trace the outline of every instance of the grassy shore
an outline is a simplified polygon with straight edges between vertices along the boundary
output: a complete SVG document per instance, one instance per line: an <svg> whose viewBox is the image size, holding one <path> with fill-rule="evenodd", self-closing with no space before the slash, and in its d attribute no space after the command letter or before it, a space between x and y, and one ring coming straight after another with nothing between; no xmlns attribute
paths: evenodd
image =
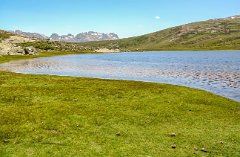
<svg viewBox="0 0 240 157"><path fill-rule="evenodd" d="M8 62L14 60L33 59L31 58L47 57L61 55L76 54L88 54L95 53L97 52L89 51L82 51L76 52L78 51L70 52L71 51L67 52L55 52L49 51L51 52L45 51L47 52L42 52L38 55L0 55L0 63Z"/></svg>
<svg viewBox="0 0 240 157"><path fill-rule="evenodd" d="M18 74L7 72L0 72L0 156L50 156L141 156L145 157L150 156L235 156L240 156L240 103L203 91L177 86L153 83L148 83L129 81L119 81L84 78L41 75L30 75ZM17 56L13 57L5 56L0 58L0 62L5 62L13 59L37 57L35 56ZM42 55L47 57L47 53ZM177 148L172 148L173 144ZM204 151L200 150L204 147Z"/></svg>

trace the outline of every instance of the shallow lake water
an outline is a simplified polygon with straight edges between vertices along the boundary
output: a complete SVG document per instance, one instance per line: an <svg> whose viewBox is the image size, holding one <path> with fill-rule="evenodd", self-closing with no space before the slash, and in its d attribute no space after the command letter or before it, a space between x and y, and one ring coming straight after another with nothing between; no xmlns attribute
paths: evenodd
<svg viewBox="0 0 240 157"><path fill-rule="evenodd" d="M201 89L239 101L240 101L240 51L161 51L159 52L134 52L99 54L94 54L72 55L38 58L29 60L15 61L0 65L0 68L10 71L19 73L36 74L48 74L66 76L80 76L98 78L130 80L134 80L152 82L156 82L172 84L184 86Z"/></svg>

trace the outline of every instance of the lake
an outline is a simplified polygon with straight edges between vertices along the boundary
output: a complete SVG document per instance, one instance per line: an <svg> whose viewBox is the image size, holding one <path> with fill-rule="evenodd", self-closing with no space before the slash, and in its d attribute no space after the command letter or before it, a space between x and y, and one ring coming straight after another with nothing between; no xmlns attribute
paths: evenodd
<svg viewBox="0 0 240 157"><path fill-rule="evenodd" d="M92 54L70 55L38 58L29 60L13 61L0 65L0 68L14 72L28 74L47 74L65 76L78 76L109 79L130 80L165 83L184 86L201 89L235 100L240 101L240 51L161 51L157 52L132 52L100 54Z"/></svg>

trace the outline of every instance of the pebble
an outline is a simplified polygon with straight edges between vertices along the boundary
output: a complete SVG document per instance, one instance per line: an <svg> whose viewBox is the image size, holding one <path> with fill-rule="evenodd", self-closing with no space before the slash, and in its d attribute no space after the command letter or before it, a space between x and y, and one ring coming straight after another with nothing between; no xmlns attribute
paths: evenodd
<svg viewBox="0 0 240 157"><path fill-rule="evenodd" d="M174 149L177 147L176 144L173 144L172 147Z"/></svg>
<svg viewBox="0 0 240 157"><path fill-rule="evenodd" d="M202 148L201 151L204 152L209 152L204 148Z"/></svg>
<svg viewBox="0 0 240 157"><path fill-rule="evenodd" d="M5 143L9 143L9 140L5 139L2 141Z"/></svg>
<svg viewBox="0 0 240 157"><path fill-rule="evenodd" d="M121 136L121 133L116 133L116 136Z"/></svg>
<svg viewBox="0 0 240 157"><path fill-rule="evenodd" d="M176 133L171 133L171 137L175 137L176 135Z"/></svg>

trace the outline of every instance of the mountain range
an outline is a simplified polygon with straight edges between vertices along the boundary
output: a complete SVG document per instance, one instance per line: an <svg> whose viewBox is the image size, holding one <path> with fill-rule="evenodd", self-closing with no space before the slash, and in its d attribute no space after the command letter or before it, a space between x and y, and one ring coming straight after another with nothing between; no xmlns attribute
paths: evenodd
<svg viewBox="0 0 240 157"><path fill-rule="evenodd" d="M110 40L114 40L119 39L118 35L114 33L101 33L92 31L81 33L80 33L76 35L75 36L71 34L63 35L59 35L56 33L54 33L49 37L43 34L27 32L24 32L20 30L18 30L11 32L13 33L26 36L29 37L38 38L38 39L54 41L74 42L77 43L82 42L97 41Z"/></svg>

